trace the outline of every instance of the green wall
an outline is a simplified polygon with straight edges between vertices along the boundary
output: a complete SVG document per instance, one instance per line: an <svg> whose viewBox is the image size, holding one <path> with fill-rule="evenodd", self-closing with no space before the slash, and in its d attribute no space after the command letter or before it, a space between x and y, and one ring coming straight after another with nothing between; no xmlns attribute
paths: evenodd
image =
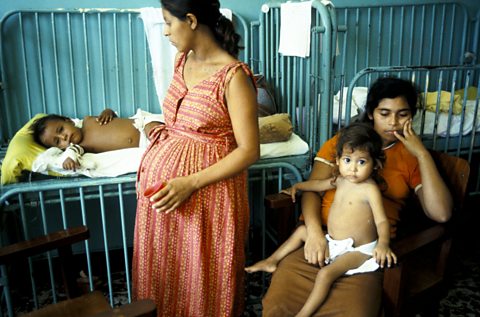
<svg viewBox="0 0 480 317"><path fill-rule="evenodd" d="M261 5L267 1L261 0L220 0L222 6L227 7L234 10L249 21L256 20L258 19ZM426 3L438 3L446 1L430 0L422 0L420 1L412 0L340 0L332 0L333 4L340 7L365 5L376 5L380 4L384 5L393 4ZM465 5L472 17L476 17L480 19L479 15L480 11L480 0L458 0L457 2Z"/></svg>
<svg viewBox="0 0 480 317"><path fill-rule="evenodd" d="M110 7L125 8L132 7L131 3L135 3L135 7L152 6L159 6L159 0L84 0L80 1L54 0L0 0L0 11L3 15L4 12L20 8L26 9L36 7L34 8L43 7L47 8L58 7L79 7L78 3L81 3L81 7ZM257 20L261 6L266 1L262 0L220 0L222 6L230 8L245 17L248 21ZM442 2L444 1L426 0L417 1L413 0L362 0L361 5L381 4L385 5L399 3L405 4L410 3L429 3ZM479 15L480 9L480 0L457 0L467 6L472 17ZM358 6L360 1L358 0L333 0L335 6Z"/></svg>

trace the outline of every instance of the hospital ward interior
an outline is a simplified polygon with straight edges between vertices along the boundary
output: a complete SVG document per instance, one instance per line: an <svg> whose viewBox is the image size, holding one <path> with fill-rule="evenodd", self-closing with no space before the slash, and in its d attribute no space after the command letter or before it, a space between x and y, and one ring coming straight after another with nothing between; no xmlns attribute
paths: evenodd
<svg viewBox="0 0 480 317"><path fill-rule="evenodd" d="M480 217L480 51L480 2L476 0L363 0L290 0L220 0L221 14L232 22L241 39L238 58L251 69L256 83L260 148L260 157L247 171L249 217L245 246L245 267L265 258L287 239L296 228L302 213L300 199L295 203L280 191L309 178L319 148L340 130L358 119L365 110L369 86L379 78L394 77L410 81L418 88L420 101L411 125L431 155L453 199L452 218L443 224L426 218L418 201L412 196L404 207L408 212L399 224L399 234L390 243L398 258L398 264L382 269L381 316L480 316L480 236L476 232ZM133 298L132 262L137 200L137 174L146 146L83 155L81 159L91 161L91 167L66 170L57 161L61 154L36 143L30 129L34 121L48 114L58 114L75 120L98 115L108 107L119 117L139 120L154 116L156 120L163 120L163 102L173 75L176 49L164 35L165 22L159 0L25 0L0 1L0 269L0 316L161 316L160 309L153 300ZM243 316L263 316L262 301L271 283L272 273L257 272L243 276L245 283Z"/></svg>

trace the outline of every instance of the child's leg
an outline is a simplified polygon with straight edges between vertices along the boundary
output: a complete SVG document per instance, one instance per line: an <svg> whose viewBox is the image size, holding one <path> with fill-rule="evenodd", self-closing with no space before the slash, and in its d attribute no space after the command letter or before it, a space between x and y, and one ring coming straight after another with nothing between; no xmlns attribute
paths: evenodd
<svg viewBox="0 0 480 317"><path fill-rule="evenodd" d="M350 252L336 258L334 262L320 269L317 275L313 289L304 305L300 311L296 316L298 317L303 316L310 316L317 311L326 298L334 281L341 276L347 271L358 267L367 260L371 256L358 252Z"/></svg>
<svg viewBox="0 0 480 317"><path fill-rule="evenodd" d="M276 270L278 262L286 256L300 247L301 247L306 238L306 228L304 225L300 225L294 232L272 255L265 259L260 261L249 267L246 267L245 270L249 273L257 272L258 271L273 272Z"/></svg>

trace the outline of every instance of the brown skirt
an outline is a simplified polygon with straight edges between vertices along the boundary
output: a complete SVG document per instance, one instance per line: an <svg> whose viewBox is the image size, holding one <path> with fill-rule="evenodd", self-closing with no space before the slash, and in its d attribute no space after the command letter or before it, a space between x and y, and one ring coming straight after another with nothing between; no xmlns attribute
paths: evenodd
<svg viewBox="0 0 480 317"><path fill-rule="evenodd" d="M269 288L262 301L263 307L263 316L269 317L274 316L293 316L300 311L313 288L319 267L308 264L304 258L304 249L300 248L282 260L274 274ZM313 316L337 316L372 317L379 316L381 304L383 271L370 272L349 276L344 276L335 281L326 300Z"/></svg>

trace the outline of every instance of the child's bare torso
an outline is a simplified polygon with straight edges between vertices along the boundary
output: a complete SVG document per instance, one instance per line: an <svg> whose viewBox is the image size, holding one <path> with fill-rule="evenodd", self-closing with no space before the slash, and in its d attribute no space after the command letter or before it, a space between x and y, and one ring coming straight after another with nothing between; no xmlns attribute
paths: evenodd
<svg viewBox="0 0 480 317"><path fill-rule="evenodd" d="M83 134L83 139L80 145L84 148L86 152L95 153L134 147L139 147L140 132L133 126L133 119L115 117L108 124L101 125L96 121L96 117L90 116L84 117L82 130Z"/></svg>
<svg viewBox="0 0 480 317"><path fill-rule="evenodd" d="M369 196L372 190L376 190L377 186L372 179L360 184L354 184L344 179L337 179L337 187L334 200L331 206L328 219L328 233L334 239L340 240L348 238L353 238L355 247L373 241L377 238L376 227L371 207L369 201Z"/></svg>

